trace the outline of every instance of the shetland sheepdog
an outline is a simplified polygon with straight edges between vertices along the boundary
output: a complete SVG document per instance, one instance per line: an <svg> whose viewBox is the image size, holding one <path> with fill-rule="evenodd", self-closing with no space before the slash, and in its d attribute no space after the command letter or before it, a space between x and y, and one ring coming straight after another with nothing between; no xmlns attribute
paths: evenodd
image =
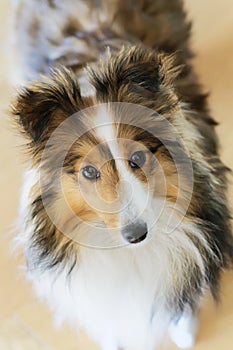
<svg viewBox="0 0 233 350"><path fill-rule="evenodd" d="M220 161L214 120L209 114L206 98L190 63L192 55L189 46L190 27L181 0L117 0L113 1L93 0L20 0L18 4L16 20L18 43L24 77L28 82L19 94L13 108L14 118L26 139L29 155L28 170L25 175L20 208L21 231L17 238L24 248L28 277L32 282L39 298L46 298L58 322L68 321L75 329L81 327L105 350L152 350L168 337L181 348L193 347L197 331L198 312L203 295L209 290L218 300L220 279L223 268L232 266L233 250L228 203L226 198L227 186L226 175L228 168Z"/></svg>

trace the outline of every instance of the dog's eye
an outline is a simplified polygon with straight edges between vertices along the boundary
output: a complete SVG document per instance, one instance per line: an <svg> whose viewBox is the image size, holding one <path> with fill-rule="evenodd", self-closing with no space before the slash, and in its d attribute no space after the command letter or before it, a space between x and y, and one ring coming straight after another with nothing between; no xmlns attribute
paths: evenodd
<svg viewBox="0 0 233 350"><path fill-rule="evenodd" d="M131 168L136 169L141 168L144 164L146 160L146 157L144 152L143 151L140 151L133 153L129 161L129 164Z"/></svg>
<svg viewBox="0 0 233 350"><path fill-rule="evenodd" d="M91 181L97 180L100 176L100 172L94 167L89 165L89 166L84 167L82 170L82 175L87 179Z"/></svg>

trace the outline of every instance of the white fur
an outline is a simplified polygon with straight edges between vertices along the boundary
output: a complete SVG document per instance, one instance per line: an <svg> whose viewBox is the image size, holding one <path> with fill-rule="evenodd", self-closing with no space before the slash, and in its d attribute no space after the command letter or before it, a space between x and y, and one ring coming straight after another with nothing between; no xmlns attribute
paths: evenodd
<svg viewBox="0 0 233 350"><path fill-rule="evenodd" d="M186 349L190 348L194 346L196 336L198 327L198 319L197 314L192 311L189 307L187 307L183 314L177 322L172 322L169 328L169 334L172 340L179 348Z"/></svg>
<svg viewBox="0 0 233 350"><path fill-rule="evenodd" d="M166 306L166 297L171 291L175 282L180 283L185 276L181 276L181 262L176 265L177 272L171 265L176 262L172 261L173 257L163 250L162 243L156 239L143 246L133 249L126 247L113 250L96 250L80 247L79 263L68 279L66 275L67 271L56 274L48 271L42 274L32 273L30 275L39 297L47 299L59 322L67 319L75 327L83 327L105 350L114 350L121 346L126 350L152 350L164 337L170 323L170 313ZM177 338L186 329L178 326L172 333L172 338L179 345ZM179 235L184 235L180 227ZM178 275L173 279L174 272ZM155 311L152 319L152 310ZM178 247L173 247L176 252Z"/></svg>
<svg viewBox="0 0 233 350"><path fill-rule="evenodd" d="M103 118L100 114L95 121L95 126L100 125L104 120L104 126L97 128L97 133L101 140L108 143L122 178L133 186L131 193L132 199L127 208L122 213L122 222L142 211L141 217L149 224L149 233L146 239L139 244L126 246L109 250L93 249L82 246L78 249L79 255L77 265L67 278L68 268L64 266L63 270L40 272L36 270L30 270L27 275L32 281L37 293L40 298L47 299L51 308L56 315L56 325L61 324L65 320L70 322L76 329L82 327L101 345L103 350L116 350L120 348L127 350L151 350L164 339L165 335L168 330L173 341L181 347L187 347L193 344L196 330L192 315L184 314L178 323L172 323L173 312L167 305L167 300L175 295L177 290L183 287L189 278L189 269L197 265L204 276L205 272L205 262L201 253L186 233L195 236L201 246L208 250L208 244L200 231L195 224L180 220L179 227L174 220L166 223L174 208L170 203L151 198L147 199L147 194L139 180L128 170L122 160L115 135L111 117L106 121L106 113ZM26 174L21 207L22 228L23 232L18 238L25 248L29 247L33 229L33 222L25 226L30 206L30 190L38 180L38 170L31 170ZM129 193L126 187L125 194L125 199L129 198ZM177 227L174 232L171 227ZM175 218L179 219L178 212ZM63 212L62 206L59 212Z"/></svg>
<svg viewBox="0 0 233 350"><path fill-rule="evenodd" d="M93 121L93 127L95 130L96 135L99 137L102 142L111 142L110 144L110 145L114 145L115 144L111 141L116 141L116 130L113 124L113 119L110 112L107 108L106 105L99 105L98 108L97 112ZM112 149L113 153L117 152L118 153L114 155L119 157L119 152L115 151L117 150Z"/></svg>
<svg viewBox="0 0 233 350"><path fill-rule="evenodd" d="M114 124L114 118L111 113L110 109L108 110L105 105L98 107L98 112L94 119L94 126L96 134L102 142L106 142L108 145L115 162L120 178L119 182L118 187L121 192L120 198L122 209L120 215L120 219L121 225L124 225L131 221L133 221L137 218L143 218L143 213L146 209L151 199L147 192L144 188L142 184L132 172L127 168L126 164L126 160L120 150L119 143L123 141L117 138L117 124ZM134 142L136 145L136 142L128 140L130 142Z"/></svg>
<svg viewBox="0 0 233 350"><path fill-rule="evenodd" d="M37 271L29 271L28 276L32 281L39 297L47 299L50 306L56 315L57 324L67 319L75 328L82 327L101 345L104 350L116 350L119 346L127 350L151 350L163 339L171 320L170 310L166 307L166 297L173 292L174 286L183 284L189 273L184 268L196 263L204 271L204 263L201 255L186 235L185 230L189 231L199 239L202 244L207 245L203 240L201 233L194 225L182 222L177 231L169 235L163 232L164 223L170 210L168 204L162 216L146 241L134 247L129 246L111 250L98 250L80 247L78 263L68 278L66 268L61 272L56 273L48 271L41 273ZM37 176L31 170L27 175L28 186L24 193L24 208L27 216L27 205L30 189ZM20 236L23 246L28 246L34 225L28 226L26 234ZM179 346L177 339L182 332L182 328L178 327L175 332L179 335L174 336L174 329L172 337Z"/></svg>

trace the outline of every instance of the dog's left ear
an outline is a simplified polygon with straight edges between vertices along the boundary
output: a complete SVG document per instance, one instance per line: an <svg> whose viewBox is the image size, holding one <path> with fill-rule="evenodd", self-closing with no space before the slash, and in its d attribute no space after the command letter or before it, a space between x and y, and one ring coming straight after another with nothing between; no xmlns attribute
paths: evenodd
<svg viewBox="0 0 233 350"><path fill-rule="evenodd" d="M36 145L47 137L55 127L67 117L77 112L81 109L83 104L78 83L74 75L67 69L63 68L62 70L55 70L52 74L51 78L46 78L41 82L36 82L25 88L19 95L16 102L13 106L13 113L16 118L16 122L21 126L22 130L30 140L32 145Z"/></svg>

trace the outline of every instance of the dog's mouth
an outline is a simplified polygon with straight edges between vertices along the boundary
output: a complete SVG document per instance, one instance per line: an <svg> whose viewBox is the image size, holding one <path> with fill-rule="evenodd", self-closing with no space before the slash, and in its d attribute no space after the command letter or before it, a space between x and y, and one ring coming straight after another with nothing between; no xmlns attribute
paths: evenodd
<svg viewBox="0 0 233 350"><path fill-rule="evenodd" d="M141 242L145 240L147 236L148 233L147 228L147 224L143 222L144 223L136 224L138 225L132 224L130 224L125 227L124 228L122 231L122 235L127 242L131 244L136 244Z"/></svg>

